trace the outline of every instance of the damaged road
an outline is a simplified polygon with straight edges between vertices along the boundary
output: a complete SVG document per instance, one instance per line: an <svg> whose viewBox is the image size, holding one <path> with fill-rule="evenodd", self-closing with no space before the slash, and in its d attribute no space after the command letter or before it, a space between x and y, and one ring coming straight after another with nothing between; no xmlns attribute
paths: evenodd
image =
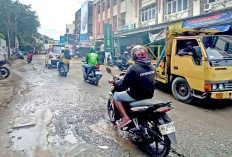
<svg viewBox="0 0 232 157"><path fill-rule="evenodd" d="M54 156L67 157L86 156L84 157L97 156L106 157L111 156L134 157L149 156L133 143L132 137L126 133L119 130L111 124L108 118L106 105L108 97L108 92L110 87L107 81L111 77L105 71L105 66L100 67L104 77L100 81L99 86L94 86L83 81L80 60L73 60L67 77L59 77L57 69L48 69L44 67L44 56L36 56L31 64L26 64L13 69L13 72L21 78L15 89L15 94L5 109L0 118L0 156L34 156L40 156L47 157ZM232 151L230 148L232 144L232 115L231 101L225 101L225 107L220 109L213 109L209 107L199 107L206 102L202 101L196 102L197 105L187 105L177 101L165 90L157 90L154 97L164 101L172 101L175 109L169 113L175 123L178 143L178 147L173 147L169 156L232 156ZM113 73L118 74L116 67L113 67Z"/></svg>

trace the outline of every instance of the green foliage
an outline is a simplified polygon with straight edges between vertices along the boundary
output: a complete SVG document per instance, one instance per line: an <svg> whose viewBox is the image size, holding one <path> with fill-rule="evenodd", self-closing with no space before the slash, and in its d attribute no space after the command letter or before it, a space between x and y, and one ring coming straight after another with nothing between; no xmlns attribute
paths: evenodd
<svg viewBox="0 0 232 157"><path fill-rule="evenodd" d="M35 11L32 10L30 4L29 6L21 3L17 0L16 1L8 0L0 0L0 5L1 3L0 10L0 18L1 16L0 25L0 32L1 32L7 37L7 41L9 41L8 37L11 39L10 42L13 47L14 45L15 35L17 34L18 39L19 41L20 47L31 46L36 44L34 38L37 34L37 30L40 25L39 19ZM7 34L8 32L9 36Z"/></svg>
<svg viewBox="0 0 232 157"><path fill-rule="evenodd" d="M4 35L0 33L0 39L5 39L5 36Z"/></svg>

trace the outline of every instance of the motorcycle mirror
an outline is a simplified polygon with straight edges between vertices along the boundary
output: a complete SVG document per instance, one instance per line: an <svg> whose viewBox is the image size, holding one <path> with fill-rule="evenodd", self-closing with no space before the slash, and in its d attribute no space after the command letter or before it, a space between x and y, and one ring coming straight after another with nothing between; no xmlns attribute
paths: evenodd
<svg viewBox="0 0 232 157"><path fill-rule="evenodd" d="M106 69L107 73L111 74L112 73L111 69L107 67Z"/></svg>

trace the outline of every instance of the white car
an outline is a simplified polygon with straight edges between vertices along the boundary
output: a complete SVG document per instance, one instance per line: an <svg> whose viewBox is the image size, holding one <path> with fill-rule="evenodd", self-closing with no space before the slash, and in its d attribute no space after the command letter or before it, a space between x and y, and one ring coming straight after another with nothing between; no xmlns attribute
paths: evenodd
<svg viewBox="0 0 232 157"><path fill-rule="evenodd" d="M57 63L59 62L60 56L62 52L63 49L65 49L65 47L61 45L52 45L51 50L46 53L45 62L45 66L49 69L53 67L57 67Z"/></svg>

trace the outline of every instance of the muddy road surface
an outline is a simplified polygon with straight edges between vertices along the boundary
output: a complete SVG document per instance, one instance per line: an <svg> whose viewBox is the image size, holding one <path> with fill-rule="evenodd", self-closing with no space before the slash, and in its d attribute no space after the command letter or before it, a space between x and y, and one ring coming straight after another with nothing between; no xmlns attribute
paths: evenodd
<svg viewBox="0 0 232 157"><path fill-rule="evenodd" d="M139 149L132 141L130 136L125 132L121 131L111 124L108 118L106 105L110 86L107 81L111 76L105 72L105 66L100 67L103 73L103 77L98 86L91 85L83 81L81 67L81 60L72 60L70 72L67 77L60 77L56 69L47 69L44 65L44 56L35 56L31 64L25 64L14 69L13 72L21 77L17 83L12 101L11 101L0 115L0 157L25 157L51 157L55 156L64 157L88 157L97 156L106 157L111 156L134 157L149 156L144 151ZM169 114L173 121L175 122L178 145L172 147L169 156L190 156L194 157L198 156L207 157L215 156L225 157L232 156L232 101L195 100L192 104L187 105L176 101L171 94L168 86L159 85L155 93L155 98L164 101L172 101L174 108ZM117 68L113 67L113 74L119 74Z"/></svg>

